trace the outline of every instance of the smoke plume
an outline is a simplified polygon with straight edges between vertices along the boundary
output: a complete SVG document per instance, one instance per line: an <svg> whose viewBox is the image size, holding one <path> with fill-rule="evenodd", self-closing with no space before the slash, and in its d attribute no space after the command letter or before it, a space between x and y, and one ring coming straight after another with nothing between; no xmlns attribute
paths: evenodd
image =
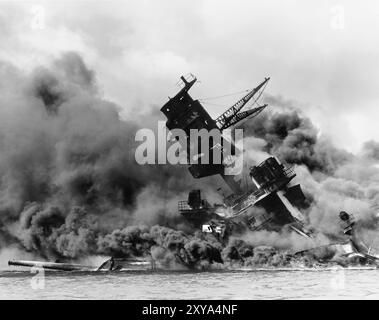
<svg viewBox="0 0 379 320"><path fill-rule="evenodd" d="M111 233L116 229L140 223L156 224L164 221L168 225L178 225L171 197L187 193L191 184L186 169L169 166L140 166L135 161L135 132L141 127L131 113L129 119L120 119L118 106L102 98L98 89L94 73L88 69L80 56L75 53L68 53L47 67L39 67L27 74L6 63L0 64L0 74L4 80L0 88L0 236L0 248L16 244L29 251L38 253L46 258L77 257L82 254L97 253L101 251L98 246L99 237ZM144 122L144 126L156 124L157 113L151 113Z"/></svg>
<svg viewBox="0 0 379 320"><path fill-rule="evenodd" d="M333 145L329 137L321 133L303 113L292 104L290 105L280 97L268 97L271 105L263 114L244 124L245 132L248 136L247 155L249 160L255 165L270 155L274 155L282 162L295 166L296 177L294 183L300 183L310 205L308 209L304 211L309 227L335 238L340 238L342 232L339 221L338 214L342 210L353 214L357 221L357 228L361 234L368 235L366 243L374 243L377 236L377 228L379 201L378 193L379 189L379 169L377 165L377 155L378 143L374 141L367 142L359 155L354 155ZM302 242L297 241L290 248ZM285 243L288 238L281 237Z"/></svg>
<svg viewBox="0 0 379 320"><path fill-rule="evenodd" d="M199 268L219 266L226 263L248 266L263 265L284 266L293 263L288 252L310 246L304 239L285 231L281 233L263 231L222 242L213 236L192 230L177 213L177 200L186 199L189 190L201 187L207 197L218 199L214 179L194 180L184 166L158 165L138 165L135 160L135 132L143 126L156 130L156 120L162 120L158 106L154 106L153 111L139 120L130 112L125 120L119 117L120 107L102 97L94 72L89 69L78 54L69 52L47 66L39 67L28 73L6 63L0 63L0 77L5 80L0 85L0 251L5 252L24 252L35 257L54 260L69 259L75 260L94 255L122 257L138 257L151 256L167 266L180 265ZM378 155L378 143L372 141L365 145L360 158L334 146L327 137L321 135L309 119L293 106L289 107L279 98L271 97L271 106L260 115L244 125L249 165L257 164L269 155L276 155L281 162L295 165L298 178L311 204L305 213L310 226L326 234L338 234L338 212L342 210L354 213L362 230L370 230L368 242L376 238L376 209L379 199L379 170L375 165ZM326 241L322 237L315 242L322 244Z"/></svg>

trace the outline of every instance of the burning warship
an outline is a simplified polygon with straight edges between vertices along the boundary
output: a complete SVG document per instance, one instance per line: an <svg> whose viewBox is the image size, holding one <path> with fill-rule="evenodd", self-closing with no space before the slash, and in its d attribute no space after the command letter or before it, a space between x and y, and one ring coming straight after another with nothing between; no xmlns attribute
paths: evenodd
<svg viewBox="0 0 379 320"><path fill-rule="evenodd" d="M213 233L220 239L224 239L231 235L241 234L261 230L277 231L286 228L306 238L312 239L317 234L317 230L309 230L306 226L305 216L300 211L308 206L300 184L291 184L296 175L293 167L283 164L275 157L269 157L261 163L250 168L249 175L254 187L245 189L230 176L223 174L228 163L218 164L190 164L188 169L195 179L219 174L233 193L225 197L223 203L212 205L205 199L201 199L201 190L194 190L189 193L188 200L178 201L178 212L189 221L194 227L201 228L202 232ZM188 92L197 80L192 74L190 80L182 76L183 88L160 109L167 118L166 126L170 130L179 128L186 132L188 141L191 129L219 130L221 135L223 130L227 128L235 128L243 122L259 115L268 105L264 105L242 111L249 101L256 97L253 104L256 104L270 78L267 78L214 120L210 116L198 100L193 100ZM357 259L363 263L377 261L379 258L371 254L369 249L361 240L354 227L354 216L342 210L339 215L344 236L341 240L331 239L329 244L293 253L295 257L308 255L320 261L329 260L336 256L342 256L353 259ZM210 144L209 152L217 146ZM234 149L233 141L226 142L232 144ZM220 154L223 155L223 147Z"/></svg>
<svg viewBox="0 0 379 320"><path fill-rule="evenodd" d="M210 158L208 163L201 163L203 149L196 154L200 160L197 164L189 161L188 170L195 179L219 175L229 193L223 196L223 203L213 204L202 198L201 190L193 190L189 192L187 200L178 201L178 213L196 230L213 235L219 242L226 243L230 237L263 230L274 231L289 230L311 241L317 234L317 230L308 229L306 218L301 211L307 207L307 200L299 184L293 183L296 176L294 167L283 163L272 155L259 164L250 167L247 175L250 182L246 188L242 186L241 179L236 181L235 176L224 173L231 163L227 151L233 150L234 159L245 150L239 150L232 138L223 138L221 143L215 143L211 139L208 146ZM194 100L188 93L197 80L192 74L190 78L181 77L182 89L162 107L161 111L167 118L166 126L168 130L180 129L185 131L187 142L184 148L191 148L190 137L191 130L214 130L222 136L225 129L234 129L244 122L259 115L269 105L265 104L242 111L251 100L256 105L270 78L266 78L217 118L213 119L198 100ZM370 248L364 245L356 231L354 217L349 213L341 211L339 216L344 237L337 239L331 239L327 245L319 246L293 253L292 257L310 256L319 261L329 261L338 255L363 263L368 262L376 263L378 257L370 253ZM70 271L108 271L133 270L133 268L148 268L155 269L160 267L153 259L126 259L113 257L96 267L65 263L13 260L9 261L9 266L40 267L53 270ZM221 163L212 162L213 149L218 149L221 153ZM185 266L191 267L191 263L178 254L177 259ZM221 256L213 260L222 263ZM188 157L194 153L187 152Z"/></svg>
<svg viewBox="0 0 379 320"><path fill-rule="evenodd" d="M194 190L189 193L188 201L179 201L178 206L179 212L191 223L196 227L201 227L204 232L217 233L224 237L237 232L254 231L263 229L278 230L285 226L306 237L310 237L310 233L304 226L304 217L298 208L305 206L305 197L299 184L295 185L290 184L296 175L292 167L281 164L277 158L270 157L258 165L251 167L249 174L254 187L244 189L241 185L241 181L235 181L233 175L225 175L226 168L229 164L225 162L218 164L191 163L188 168L193 177L197 179L215 175L220 175L232 192L224 198L224 204L211 206L207 201L201 198L201 190ZM183 129L188 139L186 146L190 145L189 137L191 130L218 130L221 135L226 128L235 128L242 122L257 116L266 108L267 104L243 111L242 110L256 95L255 104L261 95L270 78L266 78L258 86L251 90L244 96L217 118L213 120L198 100L193 100L188 91L196 81L196 77L189 81L182 76L183 88L160 109L167 117L166 125L169 130L176 129ZM224 160L225 143L233 147L235 154L244 150L237 150L233 141L222 139L221 159ZM208 152L212 155L212 150L217 146L210 143ZM263 210L251 210L252 207L259 207Z"/></svg>

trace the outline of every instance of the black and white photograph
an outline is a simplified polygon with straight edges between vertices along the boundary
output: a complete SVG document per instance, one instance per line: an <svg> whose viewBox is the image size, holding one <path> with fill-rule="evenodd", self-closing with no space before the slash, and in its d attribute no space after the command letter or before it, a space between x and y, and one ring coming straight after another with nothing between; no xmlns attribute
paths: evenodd
<svg viewBox="0 0 379 320"><path fill-rule="evenodd" d="M235 317L242 311L239 302L248 300L379 300L379 21L379 3L375 1L332 0L310 1L288 0L123 0L60 0L0 1L0 300L131 300L140 305L128 314L133 319L178 318L184 315Z"/></svg>

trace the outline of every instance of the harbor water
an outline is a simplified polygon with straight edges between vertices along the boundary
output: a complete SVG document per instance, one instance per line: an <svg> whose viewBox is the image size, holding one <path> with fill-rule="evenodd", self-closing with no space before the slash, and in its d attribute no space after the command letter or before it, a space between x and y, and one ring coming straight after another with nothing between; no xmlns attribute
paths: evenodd
<svg viewBox="0 0 379 320"><path fill-rule="evenodd" d="M206 272L174 272L152 271L131 271L114 273L80 272L42 272L38 270L20 271L0 271L0 299L351 299L379 299L379 270L373 269L351 269L333 268L323 270L263 270L245 270Z"/></svg>

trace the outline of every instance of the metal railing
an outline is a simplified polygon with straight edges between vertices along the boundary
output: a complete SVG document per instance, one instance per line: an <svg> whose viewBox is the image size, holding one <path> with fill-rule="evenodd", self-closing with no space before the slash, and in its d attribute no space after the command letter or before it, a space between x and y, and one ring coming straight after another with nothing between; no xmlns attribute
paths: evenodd
<svg viewBox="0 0 379 320"><path fill-rule="evenodd" d="M192 210L192 209L188 204L188 202L184 200L185 201L179 201L178 204L178 210L181 211Z"/></svg>
<svg viewBox="0 0 379 320"><path fill-rule="evenodd" d="M256 190L256 191L252 193L252 196L257 199L258 198L265 194L266 192L267 194L266 190L262 189L260 189Z"/></svg>
<svg viewBox="0 0 379 320"><path fill-rule="evenodd" d="M288 166L284 167L284 173L286 177L290 178L296 175L295 170L294 172L294 167L292 166Z"/></svg>

